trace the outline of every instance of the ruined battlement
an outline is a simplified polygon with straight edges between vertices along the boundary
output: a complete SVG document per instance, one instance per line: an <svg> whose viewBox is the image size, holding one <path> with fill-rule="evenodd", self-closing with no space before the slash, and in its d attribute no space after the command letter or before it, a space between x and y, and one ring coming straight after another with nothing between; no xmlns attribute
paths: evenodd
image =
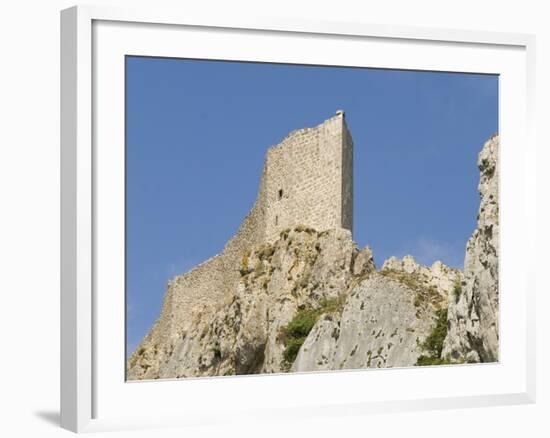
<svg viewBox="0 0 550 438"><path fill-rule="evenodd" d="M196 314L207 312L223 304L225 300L236 288L240 278L239 272L243 258L254 246L275 241L283 230L303 224L319 231L342 228L353 231L353 142L346 124L344 112L339 110L335 115L316 127L300 129L291 132L278 144L268 149L265 160L257 197L254 205L243 221L235 236L228 241L221 253L202 263L187 273L176 277L169 283L160 317L142 344L169 346L184 335Z"/></svg>
<svg viewBox="0 0 550 438"><path fill-rule="evenodd" d="M235 263L253 246L263 243L270 243L277 239L283 230L301 225L306 225L320 231L338 228L353 229L353 142L345 121L344 111L338 111L335 115L316 127L295 130L285 137L282 142L268 149L265 160L257 197L255 204L241 225L237 233L227 244L223 252L226 269L233 277L237 277L238 267Z"/></svg>
<svg viewBox="0 0 550 438"><path fill-rule="evenodd" d="M337 228L345 228L352 231L352 200L353 144L342 111L317 127L296 131L286 138L278 145L268 149L264 175L265 183L262 187L265 191L264 198L266 203L265 232L265 240L269 242L277 238L282 230L301 224L307 225L321 231Z"/></svg>

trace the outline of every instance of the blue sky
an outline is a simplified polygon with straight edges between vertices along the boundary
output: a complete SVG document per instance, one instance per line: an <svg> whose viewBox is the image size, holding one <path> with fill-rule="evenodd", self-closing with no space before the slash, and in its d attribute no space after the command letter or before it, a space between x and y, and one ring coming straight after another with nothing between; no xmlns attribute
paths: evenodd
<svg viewBox="0 0 550 438"><path fill-rule="evenodd" d="M378 267L390 256L412 255L421 263L430 264L438 259L451 266L462 268L466 241L474 229L479 205L477 155L485 140L498 131L498 76L486 75L208 61L128 57L126 63L126 191L127 347L130 354L158 317L167 281L222 250L225 243L234 234L256 198L265 152L294 129L316 126L343 108L354 142L354 239L360 247L371 246Z"/></svg>

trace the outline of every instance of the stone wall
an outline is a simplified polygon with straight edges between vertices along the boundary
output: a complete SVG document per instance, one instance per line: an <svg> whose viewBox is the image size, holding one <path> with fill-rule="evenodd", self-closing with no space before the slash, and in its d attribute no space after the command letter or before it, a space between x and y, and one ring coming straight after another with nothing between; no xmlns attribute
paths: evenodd
<svg viewBox="0 0 550 438"><path fill-rule="evenodd" d="M294 130L277 145L270 148L267 152L257 197L254 206L244 220L235 236L227 242L222 254L174 280L182 284L174 294L173 300L178 320L188 318L187 314L193 300L192 295L196 295L201 306L206 306L207 297L212 297L212 304L217 304L224 295L236 287L244 254L250 251L252 247L264 243L272 242L278 238L281 231L301 225L306 225L320 231L339 228L352 229L353 203L353 143L345 122L345 114L341 111L317 127ZM182 320L177 326L184 325ZM189 279L180 279L189 275Z"/></svg>
<svg viewBox="0 0 550 438"><path fill-rule="evenodd" d="M341 227L349 230L353 232L353 141L344 119L343 122L343 134L342 157L341 191L341 206L342 210L341 217Z"/></svg>
<svg viewBox="0 0 550 438"><path fill-rule="evenodd" d="M282 230L304 224L320 231L337 228L346 228L351 231L352 202L352 141L346 127L343 112L338 114L317 127L294 131L279 144L268 151L266 162L265 185L266 216L265 221L265 240L270 243L277 238Z"/></svg>
<svg viewBox="0 0 550 438"><path fill-rule="evenodd" d="M158 375L159 370L170 357L174 347L185 337L195 321L218 308L217 303L222 303L225 295L224 257L222 253L207 260L185 274L177 276L168 283L160 316L131 357L128 363L127 379L132 380L137 378L148 379ZM141 355L146 351L145 359L154 359L155 365L145 370L135 366L137 357Z"/></svg>
<svg viewBox="0 0 550 438"><path fill-rule="evenodd" d="M255 246L277 240L281 231L302 224L320 231L344 228L352 231L353 143L345 122L344 112L340 112L317 127L293 131L280 144L268 149L255 205L243 221L236 235L228 241L222 253L204 262L185 274L175 277L168 285L160 318L151 331L144 339L138 350L155 351L157 355L171 355L170 346L186 335L194 318L211 312L224 305L225 298L231 296L237 287L244 258ZM127 377L133 378L131 369ZM157 363L162 363L162 358L158 357ZM152 368L148 373L155 375ZM160 351L160 344L165 352Z"/></svg>
<svg viewBox="0 0 550 438"><path fill-rule="evenodd" d="M235 236L227 243L221 256L225 273L223 288L233 288L239 278L239 271L243 255L258 244L272 242L278 238L281 231L301 225L306 225L320 231L338 228L344 228L352 231L353 201L353 142L342 111L338 111L336 115L316 127L296 130L292 132L279 144L268 149L255 204L244 220Z"/></svg>

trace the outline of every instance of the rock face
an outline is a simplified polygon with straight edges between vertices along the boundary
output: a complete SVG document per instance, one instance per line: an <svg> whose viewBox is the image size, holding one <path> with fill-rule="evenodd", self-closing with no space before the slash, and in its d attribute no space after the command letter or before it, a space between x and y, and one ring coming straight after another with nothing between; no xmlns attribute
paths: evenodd
<svg viewBox="0 0 550 438"><path fill-rule="evenodd" d="M462 278L460 272L437 262L431 268L417 264L410 255L401 260L392 258L385 262L381 271L351 286L349 294L341 312L322 315L307 337L292 367L292 371L305 371L413 366L425 352L423 346L425 340L433 330L438 310L446 308L450 287Z"/></svg>
<svg viewBox="0 0 550 438"><path fill-rule="evenodd" d="M408 255L401 260L395 257L391 257L385 261L382 267L382 272L402 272L414 277L425 289L435 288L439 291L443 301L439 303L439 307L446 307L448 304L447 300L454 290L456 283L462 280L462 273L455 269L449 267L438 261L434 262L431 267L424 266L416 263L412 256Z"/></svg>
<svg viewBox="0 0 550 438"><path fill-rule="evenodd" d="M220 304L234 296L241 280L240 269L242 258L258 245L272 243L278 239L281 232L305 223L319 231L347 229L351 232L353 212L353 142L342 110L316 127L299 129L291 132L279 144L267 149L256 201L235 235L227 243L222 252L169 282L160 317L130 359L127 378L153 378L159 376L159 366L173 356L175 347L184 335L197 328L202 315L215 313ZM145 366L136 368L133 364L142 362Z"/></svg>
<svg viewBox="0 0 550 438"><path fill-rule="evenodd" d="M223 252L169 282L160 318L129 359L127 365L127 379L135 380L246 374L411 366L498 360L498 137L490 138L479 155L481 201L477 227L467 244L464 273L438 262L429 267L418 264L410 255L400 260L391 256L377 272L371 250L367 247L360 251L352 240L351 169L352 142L342 112L317 127L294 132L268 154L257 202L235 237L228 242ZM308 163L311 172L303 174L304 162L313 156L318 158ZM308 194L313 191L324 202L318 202ZM302 216L310 221L305 225L296 223ZM295 173L306 180L297 179L287 173Z"/></svg>
<svg viewBox="0 0 550 438"><path fill-rule="evenodd" d="M461 273L438 262L431 267L420 266L410 257L388 260L381 271L377 273L370 248L358 250L348 230L340 229L318 232L306 226L282 231L275 243L259 245L242 257L238 287L215 309L195 313L190 324L160 352L158 344L144 342L130 359L128 378L133 379L147 379L320 370L352 368L413 366L423 352L422 344L433 328L437 310L447 306L450 285L461 280ZM315 319L298 346L297 355L286 354L293 346L288 327L302 323L301 316Z"/></svg>
<svg viewBox="0 0 550 438"><path fill-rule="evenodd" d="M464 266L464 278L461 289L449 303L448 316L449 327L442 354L453 362L491 362L498 361L499 341L499 299L498 262L499 240L499 200L498 181L499 177L498 160L499 136L494 136L486 142L478 157L478 165L480 172L480 179L478 188L481 198L477 226L467 244Z"/></svg>
<svg viewBox="0 0 550 438"><path fill-rule="evenodd" d="M323 302L344 300L352 282L368 276L375 269L370 249L358 250L352 240L349 230L337 229L319 233L308 227L297 227L291 230L284 230L274 243L260 245L242 257L240 273L241 278L235 291L215 310L196 313L191 324L177 339L173 339L165 353L159 355L158 346L144 342L129 361L128 379L144 379L280 372L288 369L284 362L283 353L285 346L281 338L281 331L301 308L319 309Z"/></svg>

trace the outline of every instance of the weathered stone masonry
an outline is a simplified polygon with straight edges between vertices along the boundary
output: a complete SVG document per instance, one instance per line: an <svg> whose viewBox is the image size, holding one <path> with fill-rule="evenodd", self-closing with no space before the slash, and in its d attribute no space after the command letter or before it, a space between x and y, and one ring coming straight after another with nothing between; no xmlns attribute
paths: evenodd
<svg viewBox="0 0 550 438"><path fill-rule="evenodd" d="M254 246L276 240L282 230L300 225L306 225L321 231L338 228L353 230L353 141L346 125L344 111L338 111L336 115L316 127L301 129L292 132L279 144L270 148L267 152L257 198L253 207L242 223L237 233L226 245L223 251L185 274L176 277L169 282L161 314L151 331L142 342L142 346L161 346L165 349L184 334L191 325L195 314L202 313L223 305L225 299L237 285L243 257ZM158 351L159 356L169 355L170 351Z"/></svg>
<svg viewBox="0 0 550 438"><path fill-rule="evenodd" d="M265 201L267 206L265 221L265 240L269 242L277 238L282 230L302 223L320 231L337 228L352 229L352 141L346 126L343 112L339 112L336 116L315 128L294 131L277 146L270 149L267 154L265 174Z"/></svg>

